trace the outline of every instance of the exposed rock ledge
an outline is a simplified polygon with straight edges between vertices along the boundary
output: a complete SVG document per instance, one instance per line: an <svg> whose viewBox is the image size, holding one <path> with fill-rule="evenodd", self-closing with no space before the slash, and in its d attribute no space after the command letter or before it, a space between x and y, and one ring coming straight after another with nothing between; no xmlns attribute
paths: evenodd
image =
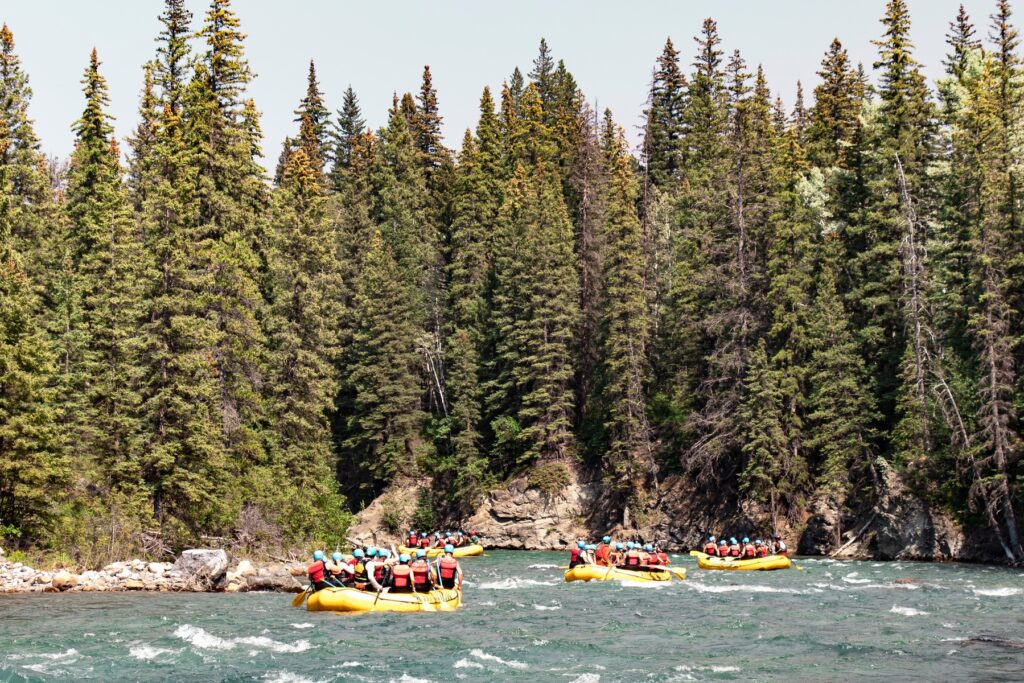
<svg viewBox="0 0 1024 683"><path fill-rule="evenodd" d="M113 563L101 569L74 573L62 569L51 571L35 569L19 562L8 562L0 548L0 593L83 592L152 591L221 592L270 591L296 593L305 588L305 566L280 563L254 565L250 560L242 559L231 566L226 551L215 549L186 550L174 563L133 560Z"/></svg>

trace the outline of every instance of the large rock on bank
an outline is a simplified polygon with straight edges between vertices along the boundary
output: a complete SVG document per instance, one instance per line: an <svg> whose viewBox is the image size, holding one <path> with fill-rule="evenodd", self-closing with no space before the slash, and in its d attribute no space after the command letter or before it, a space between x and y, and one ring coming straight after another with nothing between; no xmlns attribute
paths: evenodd
<svg viewBox="0 0 1024 683"><path fill-rule="evenodd" d="M592 486L581 481L577 468L572 464L559 461L539 464L530 472L513 479L504 487L490 492L474 514L463 524L464 528L479 531L487 547L532 550L556 550L565 548L577 539L589 537L586 523L593 506L594 491Z"/></svg>
<svg viewBox="0 0 1024 683"><path fill-rule="evenodd" d="M222 549L191 549L184 551L171 568L171 574L178 578L193 589L202 589L207 590L213 587L225 573L228 567L228 558L226 552Z"/></svg>

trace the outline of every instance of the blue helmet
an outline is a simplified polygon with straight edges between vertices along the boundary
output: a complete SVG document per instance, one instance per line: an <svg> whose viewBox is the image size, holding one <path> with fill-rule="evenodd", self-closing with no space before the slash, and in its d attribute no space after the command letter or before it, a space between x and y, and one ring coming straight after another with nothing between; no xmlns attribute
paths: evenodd
<svg viewBox="0 0 1024 683"><path fill-rule="evenodd" d="M313 553L313 557L314 561L321 561L325 559L325 556L323 552L319 550L317 550Z"/></svg>
<svg viewBox="0 0 1024 683"><path fill-rule="evenodd" d="M730 543L733 544L737 544L738 542L736 538L735 537L731 537L730 539Z"/></svg>
<svg viewBox="0 0 1024 683"><path fill-rule="evenodd" d="M607 544L611 542L611 537L606 535L602 538L602 542Z"/></svg>
<svg viewBox="0 0 1024 683"><path fill-rule="evenodd" d="M435 538L440 539L441 537L441 536L440 532L435 532L434 535Z"/></svg>
<svg viewBox="0 0 1024 683"><path fill-rule="evenodd" d="M446 531L444 535L447 538L452 536L452 532L450 531Z"/></svg>
<svg viewBox="0 0 1024 683"><path fill-rule="evenodd" d="M577 542L577 546L582 549L586 547L586 545L585 541L581 540L578 540Z"/></svg>
<svg viewBox="0 0 1024 683"><path fill-rule="evenodd" d="M343 558L342 559L342 554L339 552L334 552L332 555L332 560L336 562L340 562Z"/></svg>
<svg viewBox="0 0 1024 683"><path fill-rule="evenodd" d="M621 550L625 547L623 543L619 542L618 541L615 545L616 550Z"/></svg>
<svg viewBox="0 0 1024 683"><path fill-rule="evenodd" d="M446 544L444 547L444 552L447 553L453 553L454 551L454 546L450 544Z"/></svg>
<svg viewBox="0 0 1024 683"><path fill-rule="evenodd" d="M389 550L385 549L382 549L378 550L378 555L385 558L389 558L391 554Z"/></svg>
<svg viewBox="0 0 1024 683"><path fill-rule="evenodd" d="M356 558L362 558L364 557L364 553L362 549L361 549L356 548L353 552L353 556Z"/></svg>
<svg viewBox="0 0 1024 683"><path fill-rule="evenodd" d="M745 543L749 543L750 541L749 537L744 537L742 542Z"/></svg>
<svg viewBox="0 0 1024 683"><path fill-rule="evenodd" d="M596 550L596 545L590 544L589 543L586 547L587 550Z"/></svg>
<svg viewBox="0 0 1024 683"><path fill-rule="evenodd" d="M371 558L378 556L378 548L371 546L366 549L366 556Z"/></svg>
<svg viewBox="0 0 1024 683"><path fill-rule="evenodd" d="M478 538L478 537L474 535L474 536L471 537L471 541L474 543L477 543L479 539Z"/></svg>
<svg viewBox="0 0 1024 683"><path fill-rule="evenodd" d="M650 552L654 550L653 544L648 543L644 546L644 550Z"/></svg>
<svg viewBox="0 0 1024 683"><path fill-rule="evenodd" d="M756 545L761 545L762 543L763 542L759 539L758 539L753 543Z"/></svg>
<svg viewBox="0 0 1024 683"><path fill-rule="evenodd" d="M426 532L420 532L419 535L421 537L427 537L429 534Z"/></svg>
<svg viewBox="0 0 1024 683"><path fill-rule="evenodd" d="M712 542L716 541L716 537L714 535L710 535L708 540L710 541L708 542Z"/></svg>
<svg viewBox="0 0 1024 683"><path fill-rule="evenodd" d="M417 558L421 558L426 556L426 550L425 550L421 548L416 551L416 556Z"/></svg>
<svg viewBox="0 0 1024 683"><path fill-rule="evenodd" d="M628 542L627 541L626 548L629 549L633 549L635 545L632 541Z"/></svg>
<svg viewBox="0 0 1024 683"><path fill-rule="evenodd" d="M399 562L402 563L407 563L409 562L411 558L408 554L402 553L399 557Z"/></svg>

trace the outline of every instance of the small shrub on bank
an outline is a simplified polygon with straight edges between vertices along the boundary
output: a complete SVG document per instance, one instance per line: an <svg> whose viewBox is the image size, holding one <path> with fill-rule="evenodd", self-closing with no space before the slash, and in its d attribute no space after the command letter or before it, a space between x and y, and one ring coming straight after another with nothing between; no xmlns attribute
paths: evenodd
<svg viewBox="0 0 1024 683"><path fill-rule="evenodd" d="M549 495L557 494L570 484L571 476L567 466L561 462L552 462L539 465L531 469L527 479L528 488L536 488Z"/></svg>

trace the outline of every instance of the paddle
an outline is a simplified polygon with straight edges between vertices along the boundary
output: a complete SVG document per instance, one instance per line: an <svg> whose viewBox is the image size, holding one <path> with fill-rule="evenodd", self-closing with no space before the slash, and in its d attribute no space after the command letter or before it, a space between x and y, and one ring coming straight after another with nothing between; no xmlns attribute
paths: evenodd
<svg viewBox="0 0 1024 683"><path fill-rule="evenodd" d="M681 580L685 579L685 569L679 568L672 568L661 565L641 565L641 566L651 570L666 571Z"/></svg>
<svg viewBox="0 0 1024 683"><path fill-rule="evenodd" d="M310 591L311 586L310 584L303 592L296 595L291 602L292 606L296 608L301 608L301 607Z"/></svg>

